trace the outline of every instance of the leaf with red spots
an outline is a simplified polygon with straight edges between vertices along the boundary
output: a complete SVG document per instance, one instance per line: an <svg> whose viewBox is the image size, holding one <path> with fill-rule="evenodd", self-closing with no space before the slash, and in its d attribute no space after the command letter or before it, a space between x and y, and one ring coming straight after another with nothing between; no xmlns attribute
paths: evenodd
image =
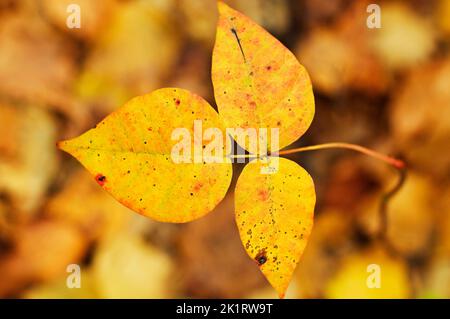
<svg viewBox="0 0 450 319"><path fill-rule="evenodd" d="M219 18L215 45L213 53L212 75L215 97L220 115L227 127L254 128L279 128L279 147L271 148L270 135L268 139L268 149L274 151L282 148L296 141L308 128L314 116L314 100L312 87L308 74L292 53L275 38L261 27L244 15L219 2ZM240 145L248 149L248 145Z"/></svg>
<svg viewBox="0 0 450 319"><path fill-rule="evenodd" d="M306 71L289 50L262 28L242 14L219 2L219 17L216 42L213 54L212 78L219 115L215 112L207 102L190 92L178 89L162 89L134 99L102 121L97 127L72 140L59 143L61 148L75 157L92 173L98 183L123 204L149 217L166 222L187 222L200 217L211 211L224 196L230 184L232 169L226 155L226 128L239 129L267 129L267 148L272 156L279 150L292 143L305 133L312 121L314 114L314 99L310 80ZM236 219L241 237L247 252L282 298L303 251L312 228L315 197L313 181L305 170L291 160L270 156L266 162L254 161L245 167L237 183L235 194ZM208 129L220 129L221 164L202 159L187 163L175 163L172 157L174 131L178 127L192 137L183 148L196 155L210 149L211 134L206 133ZM242 146L252 153L263 153L266 149L265 145L259 145L259 151L249 145ZM195 128L197 119L202 121L203 129L199 134ZM272 139L275 127L279 133L279 144ZM264 136L259 136L258 143L264 142Z"/></svg>
<svg viewBox="0 0 450 319"><path fill-rule="evenodd" d="M282 298L283 297L298 262L304 250L312 228L315 202L315 191L313 181L309 174L295 162L282 158L270 158L267 163L251 162L245 167L238 180L235 192L235 202L236 220L241 239L249 256L259 265L261 271ZM276 172L272 174L262 174L261 169L268 166L273 167Z"/></svg>
<svg viewBox="0 0 450 319"><path fill-rule="evenodd" d="M219 2L219 19L217 27L216 41L213 54L212 75L215 96L220 116L226 127L267 129L267 148L272 154L297 140L309 127L314 116L314 99L311 82L307 72L290 51L264 29L244 15ZM236 187L235 198L236 219L242 241L248 254L259 266L265 276L282 298L296 266L302 254L312 227L315 201L315 193L312 179L305 170L295 163L286 159L273 157L268 159L269 163L255 163L247 165L240 176ZM257 151L252 144L243 144L247 141L236 141L250 153L262 153L266 148L260 145ZM271 140L274 128L278 128L279 136L278 145ZM272 174L264 174L261 172L268 169L267 164L276 171Z"/></svg>
<svg viewBox="0 0 450 319"><path fill-rule="evenodd" d="M201 150L211 142L202 136L194 137L194 120L201 120L204 133L210 128L222 128L218 115L210 105L200 97L184 90L167 88L158 90L146 95L134 98L101 122L93 129L74 139L58 143L59 147L74 156L91 172L98 184L124 205L144 215L159 221L170 222L188 222L203 216L214 208L223 198L230 184L232 173L231 163L224 158L224 163L194 162L195 149ZM175 163L172 155L172 148L178 141L179 136L174 141L172 134L176 128L186 129L189 137L189 150L194 149L191 160L187 163ZM222 136L224 146L226 137Z"/></svg>

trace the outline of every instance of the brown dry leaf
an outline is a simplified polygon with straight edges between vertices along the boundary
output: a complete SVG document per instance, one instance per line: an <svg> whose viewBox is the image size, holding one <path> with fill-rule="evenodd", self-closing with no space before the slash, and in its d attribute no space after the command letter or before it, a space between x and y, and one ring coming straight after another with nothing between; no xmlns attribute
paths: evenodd
<svg viewBox="0 0 450 319"><path fill-rule="evenodd" d="M390 107L391 111L390 123L397 146L403 153L409 165L427 173L430 173L439 178L446 178L450 172L450 153L448 149L450 138L450 89L450 58L435 62L416 70L409 76Z"/></svg>
<svg viewBox="0 0 450 319"><path fill-rule="evenodd" d="M45 210L48 216L69 222L70 224L79 226L88 239L93 239L104 238L119 231L128 225L133 212L116 201L108 194L102 190L88 172L81 169L68 178L62 191L50 199Z"/></svg>
<svg viewBox="0 0 450 319"><path fill-rule="evenodd" d="M346 256L332 280L327 285L325 296L327 298L359 298L366 299L389 298L408 298L410 292L408 274L406 266L402 260L391 257L379 247L373 247L363 251ZM368 265L379 265L380 273L380 288L369 288L368 284L368 280L373 271L368 271Z"/></svg>
<svg viewBox="0 0 450 319"><path fill-rule="evenodd" d="M296 53L301 63L305 65L310 74L315 88L327 94L337 94L350 89L364 92L370 95L376 95L384 92L388 87L390 80L389 75L376 56L372 53L367 41L370 36L369 30L366 25L366 15L360 12L366 13L367 1L357 1L340 16L339 20L330 27L324 28L317 28L304 40L297 45Z"/></svg>
<svg viewBox="0 0 450 319"><path fill-rule="evenodd" d="M86 248L86 241L83 235L73 226L66 223L53 220L48 220L26 226L26 227L18 231L15 254L26 266L28 270L36 280L48 280L56 277L66 271L67 265L79 262L84 255Z"/></svg>
<svg viewBox="0 0 450 319"><path fill-rule="evenodd" d="M132 97L150 92L161 85L161 80L168 76L176 62L181 44L176 34L170 14L170 2L161 7L158 3L140 0L131 2L121 2L94 46L93 50L89 53L82 73L76 84L76 90L80 98L94 108L98 114L104 115L114 110Z"/></svg>
<svg viewBox="0 0 450 319"><path fill-rule="evenodd" d="M138 236L128 233L122 233L107 241L102 242L98 248L95 255L92 268L96 288L101 298L165 298L175 293L170 289L169 281L173 268L172 262L165 253L146 243Z"/></svg>
<svg viewBox="0 0 450 319"><path fill-rule="evenodd" d="M177 87L185 89L195 93L209 101L213 100L212 87L210 76L210 52L196 48L186 50L182 57L178 67L173 72L171 76L171 81L168 82L168 87Z"/></svg>
<svg viewBox="0 0 450 319"><path fill-rule="evenodd" d="M29 284L36 281L40 282L52 280L60 276L65 273L67 265L74 263L78 263L84 255L87 247L85 238L75 227L65 223L51 220L44 220L26 226L15 231L15 239L12 250L0 260L0 271L2 275L2 279L0 282L0 296L8 296L17 292Z"/></svg>
<svg viewBox="0 0 450 319"><path fill-rule="evenodd" d="M33 107L8 105L0 102L0 117L2 121L0 128L0 191L5 192L12 202L16 210L16 214L33 212L41 203L58 165L55 145L56 139L56 125L53 118L43 109Z"/></svg>
<svg viewBox="0 0 450 319"><path fill-rule="evenodd" d="M82 39L91 41L94 40L104 27L115 7L116 0L104 0L100 1L82 0L72 1L74 0L40 0L43 13L50 21L63 31ZM67 25L67 20L72 11L68 12L68 9L71 4L77 4L80 8L80 28L69 28Z"/></svg>
<svg viewBox="0 0 450 319"><path fill-rule="evenodd" d="M75 73L75 65L76 51L74 46L58 34L36 14L37 9L31 11L21 10L4 16L0 25L0 94L15 99L20 99L35 104L40 104L51 107L65 114L77 117L82 110L73 106L70 93Z"/></svg>
<svg viewBox="0 0 450 319"><path fill-rule="evenodd" d="M375 168L366 163L372 160L357 155L343 158L332 164L327 174L327 179L326 188L322 198L325 205L347 211L347 215L358 215L357 209L368 195L377 190L381 179L378 175ZM385 176L389 176L390 171L385 170L381 170ZM384 166L374 162L374 166L385 168Z"/></svg>
<svg viewBox="0 0 450 319"><path fill-rule="evenodd" d="M302 14L302 19L304 19L308 25L314 26L331 21L344 11L345 9L353 0L306 0L302 2L298 1L298 12Z"/></svg>
<svg viewBox="0 0 450 319"><path fill-rule="evenodd" d="M243 249L234 219L234 213L233 195L229 194L216 209L202 219L189 223L180 231L178 239L179 245L179 258L178 263L183 263L182 272L184 284L188 296L200 297L235 298L243 297L251 291L265 286L264 278L252 261L248 257Z"/></svg>

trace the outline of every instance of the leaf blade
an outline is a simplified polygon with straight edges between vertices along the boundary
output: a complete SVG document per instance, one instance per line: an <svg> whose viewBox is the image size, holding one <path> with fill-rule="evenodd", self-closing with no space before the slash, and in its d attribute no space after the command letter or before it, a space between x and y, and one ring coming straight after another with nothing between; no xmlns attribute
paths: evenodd
<svg viewBox="0 0 450 319"><path fill-rule="evenodd" d="M269 150L275 151L292 143L305 133L310 125L314 116L314 99L311 82L308 74L304 68L287 48L261 27L244 15L219 2L219 18L217 29L216 40L213 53L212 76L215 97L220 115L223 119L227 127L254 128L280 128L279 147L271 148L270 138L268 145ZM240 145L248 149L248 145Z"/></svg>
<svg viewBox="0 0 450 319"><path fill-rule="evenodd" d="M60 142L58 146L81 162L91 173L99 184L121 203L139 213L159 221L179 223L187 222L201 217L213 209L223 198L230 184L232 172L231 164L224 159L224 163L173 163L171 156L172 146L176 143L170 139L175 128L187 128L193 137L194 131L193 126L194 120L202 120L203 130L222 126L218 115L210 105L200 97L185 90L166 88L133 99L103 120L94 128L71 140Z"/></svg>
<svg viewBox="0 0 450 319"><path fill-rule="evenodd" d="M282 158L271 158L268 164L258 163L251 163L246 166L239 177L235 192L235 212L241 240L250 258L256 261L265 277L276 290L283 297L298 262L306 246L307 240L312 229L315 201L315 193L313 181L309 174L295 162ZM261 168L266 165L273 166L276 159L279 159L278 171L272 174L261 174Z"/></svg>

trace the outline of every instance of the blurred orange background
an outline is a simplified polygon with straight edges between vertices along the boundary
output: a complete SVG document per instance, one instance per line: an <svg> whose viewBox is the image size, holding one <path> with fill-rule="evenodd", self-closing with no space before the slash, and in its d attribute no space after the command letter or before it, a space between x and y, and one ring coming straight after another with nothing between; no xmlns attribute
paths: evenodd
<svg viewBox="0 0 450 319"><path fill-rule="evenodd" d="M55 147L57 141L78 135L94 125L129 99L161 87L181 87L201 95L214 105L210 71L217 13L215 0L0 0L0 297L39 298L175 298L194 297L275 298L276 294L243 249L234 220L232 190L215 210L200 220L187 224L162 224L143 217L122 206L101 189L81 165ZM345 150L329 150L289 156L307 169L315 180L317 199L313 232L287 294L286 298L450 298L450 0L375 1L381 6L381 29L369 29L366 24L368 0L227 0L228 4L252 18L268 30L294 52L312 78L316 101L316 115L310 130L294 146L339 141L360 144L404 159L408 165L407 178L400 190L388 203L386 235L380 239L380 202L385 192L396 185L398 172L382 163ZM81 7L81 28L69 29L66 24L68 6L73 3ZM367 285L367 267L373 264L381 266L381 288L371 289ZM71 289L66 286L69 264L81 265L81 287ZM236 163L233 184L243 166Z"/></svg>

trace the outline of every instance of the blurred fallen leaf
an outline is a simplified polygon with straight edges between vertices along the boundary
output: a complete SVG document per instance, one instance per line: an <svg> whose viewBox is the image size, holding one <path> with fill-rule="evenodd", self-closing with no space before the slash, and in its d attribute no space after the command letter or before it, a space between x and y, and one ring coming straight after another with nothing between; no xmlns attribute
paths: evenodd
<svg viewBox="0 0 450 319"><path fill-rule="evenodd" d="M408 298L410 292L408 274L408 270L402 260L391 257L379 247L373 247L364 251L346 256L339 268L336 274L327 286L325 298L357 298L366 299L389 298ZM368 271L368 266L373 264L380 266L379 267L380 288L369 288L367 284L368 278L373 273Z"/></svg>
<svg viewBox="0 0 450 319"><path fill-rule="evenodd" d="M450 57L416 69L410 74L394 99L390 107L391 114L390 123L396 145L403 153L409 165L423 172L432 174L438 178L444 178L450 175L450 152L447 151L450 139L450 89Z"/></svg>
<svg viewBox="0 0 450 319"><path fill-rule="evenodd" d="M436 216L432 206L433 200L433 185L425 178L413 174L409 174L403 186L393 198L389 200L387 216L387 237L391 245L403 254L408 256L412 256L426 252L430 244L431 237L434 230L434 223Z"/></svg>
<svg viewBox="0 0 450 319"><path fill-rule="evenodd" d="M351 249L354 244L352 242L352 226L350 217L346 211L324 210L317 218L309 241L295 275L295 281L298 286L298 292L297 297L304 298L319 298L324 296L324 287L335 271L335 266Z"/></svg>
<svg viewBox="0 0 450 319"><path fill-rule="evenodd" d="M215 31L215 27L218 17L216 9L217 0L177 0L179 9L183 18L183 26L189 37L197 41L203 42L208 48L213 46L214 41ZM225 0L224 2L232 7L248 16L260 25L272 32L278 34L286 32L290 26L291 22L291 18L289 10L289 0Z"/></svg>
<svg viewBox="0 0 450 319"><path fill-rule="evenodd" d="M45 220L38 223L32 224L18 231L15 253L18 258L22 260L23 264L27 266L28 271L32 272L32 277L40 281L52 279L66 271L67 265L79 262L84 255L86 248L86 240L82 234L72 225L62 222L54 220Z"/></svg>
<svg viewBox="0 0 450 319"><path fill-rule="evenodd" d="M77 53L76 47L69 41L56 32L34 11L18 10L3 17L0 26L0 93L4 96L51 108L72 117L80 117L83 110L74 107L71 94L72 82L75 76L75 61Z"/></svg>
<svg viewBox="0 0 450 319"><path fill-rule="evenodd" d="M23 227L16 230L13 245L13 249L7 253L4 258L0 260L0 271L2 275L2 279L0 282L0 296L7 296L16 292L33 282L41 282L53 280L65 273L67 265L80 262L86 251L87 243L81 232L75 227L65 223L52 220L43 220Z"/></svg>
<svg viewBox="0 0 450 319"><path fill-rule="evenodd" d="M436 7L436 13L437 19L442 31L449 37L450 35L450 2L447 0L439 0L438 4Z"/></svg>
<svg viewBox="0 0 450 319"><path fill-rule="evenodd" d="M179 245L177 263L183 263L181 271L182 281L188 296L200 297L235 298L243 297L251 291L255 291L265 285L264 278L246 254L240 240L234 217L234 200L233 195L229 193L213 212L203 218L185 225L180 231L177 237ZM239 283L235 284L237 278Z"/></svg>
<svg viewBox="0 0 450 319"><path fill-rule="evenodd" d="M296 53L301 63L303 63L310 73L314 87L323 93L334 95L350 89L364 92L369 95L375 95L385 92L390 82L390 77L386 70L374 54L367 41L370 36L370 31L366 25L366 20L365 12L368 1L355 1L339 18L331 27L319 27L315 29L303 40L298 43Z"/></svg>
<svg viewBox="0 0 450 319"><path fill-rule="evenodd" d="M88 104L98 115L103 116L112 111L134 96L150 92L159 86L161 80L168 76L176 62L181 44L173 25L171 16L165 11L171 9L161 8L157 2L139 0L130 2L120 2L113 15L86 58L83 70L76 84L76 90L81 100Z"/></svg>
<svg viewBox="0 0 450 319"><path fill-rule="evenodd" d="M164 298L170 295L175 295L175 292L171 290L169 282L173 269L172 262L165 253L146 243L138 236L127 233L123 233L107 241L102 242L98 248L94 257L93 266L93 278L97 290L101 298Z"/></svg>
<svg viewBox="0 0 450 319"><path fill-rule="evenodd" d="M431 298L446 299L450 298L450 257L440 255L433 259L430 264L426 269L425 276L425 281L424 286L420 292L419 295L420 298Z"/></svg>
<svg viewBox="0 0 450 319"><path fill-rule="evenodd" d="M102 32L106 24L115 8L116 0L104 0L100 1L78 0L75 2L71 0L41 0L40 2L43 13L47 18L61 30L81 39L90 41L94 41L98 34ZM67 11L71 4L75 4L79 6L80 10L80 28L69 28L67 25L67 20L71 13Z"/></svg>
<svg viewBox="0 0 450 319"><path fill-rule="evenodd" d="M425 18L415 13L410 7L403 3L397 2L391 3L387 2L382 5L382 27L374 30L373 36L368 39L374 51L387 66L395 70L414 67L418 64L427 60L436 47L436 34L430 22Z"/></svg>
<svg viewBox="0 0 450 319"><path fill-rule="evenodd" d="M0 191L5 192L11 200L15 209L15 214L17 218L32 214L35 209L41 204L58 166L55 144L56 140L56 124L53 117L45 110L30 106L22 106L5 104L0 102L0 117L5 125L0 125Z"/></svg>
<svg viewBox="0 0 450 319"><path fill-rule="evenodd" d="M302 14L302 19L310 26L317 27L321 24L324 24L328 22L331 22L349 6L354 0L306 0L302 2L296 2L298 7L298 12Z"/></svg>
<svg viewBox="0 0 450 319"><path fill-rule="evenodd" d="M429 251L433 232L435 231L434 224L436 220L437 211L433 205L433 186L429 180L413 172L410 172L400 190L389 200L387 208L387 231L386 235L390 245L399 253L406 257L416 257L421 256ZM366 233L374 237L380 233L380 204L383 194L386 190L382 191L377 191L363 203L359 209L358 216L358 221ZM386 181L386 189L391 189L397 178Z"/></svg>
<svg viewBox="0 0 450 319"><path fill-rule="evenodd" d="M65 186L61 192L50 198L46 207L45 211L48 216L66 221L74 225L78 225L88 239L93 239L106 238L129 225L131 216L131 211L116 201L108 194L101 189L89 173L83 170L76 172L65 181Z"/></svg>
<svg viewBox="0 0 450 319"><path fill-rule="evenodd" d="M34 286L23 293L21 297L29 299L87 299L98 298L98 294L96 292L91 272L82 268L80 274L80 281L81 285L80 288L68 288L66 281L68 274L55 280Z"/></svg>

